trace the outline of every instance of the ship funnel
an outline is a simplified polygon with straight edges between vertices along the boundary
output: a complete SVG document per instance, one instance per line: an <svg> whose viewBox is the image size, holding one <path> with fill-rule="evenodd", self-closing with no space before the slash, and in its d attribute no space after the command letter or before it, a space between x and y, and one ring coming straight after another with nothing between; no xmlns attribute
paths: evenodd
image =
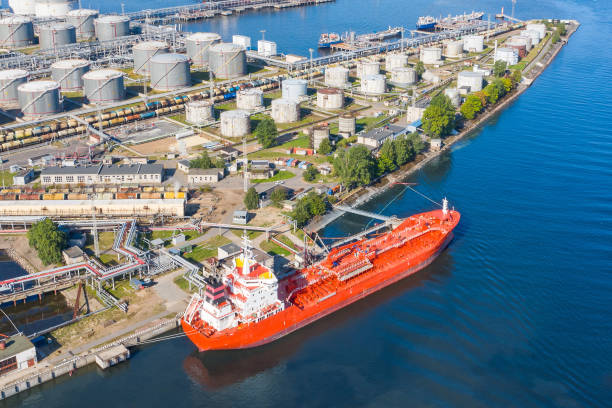
<svg viewBox="0 0 612 408"><path fill-rule="evenodd" d="M446 197L442 200L442 211L444 216L448 215L448 201Z"/></svg>

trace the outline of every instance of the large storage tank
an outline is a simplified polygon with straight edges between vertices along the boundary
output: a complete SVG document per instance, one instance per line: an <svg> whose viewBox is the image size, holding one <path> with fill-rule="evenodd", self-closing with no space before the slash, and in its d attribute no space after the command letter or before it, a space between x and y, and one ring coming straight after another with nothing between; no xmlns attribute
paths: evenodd
<svg viewBox="0 0 612 408"><path fill-rule="evenodd" d="M457 82L457 88L468 87L471 92L476 92L482 90L482 84L484 76L481 72L463 71L458 73Z"/></svg>
<svg viewBox="0 0 612 408"><path fill-rule="evenodd" d="M53 23L48 25L39 26L39 41L41 49L53 49L70 44L76 43L76 29L71 23Z"/></svg>
<svg viewBox="0 0 612 408"><path fill-rule="evenodd" d="M323 109L341 109L343 105L344 101L343 91L341 89L333 88L323 88L317 90L317 106Z"/></svg>
<svg viewBox="0 0 612 408"><path fill-rule="evenodd" d="M431 65L440 63L442 58L442 49L438 47L427 47L421 49L420 54L420 60L425 64L429 64Z"/></svg>
<svg viewBox="0 0 612 408"><path fill-rule="evenodd" d="M325 69L325 85L342 89L348 87L349 77L349 70L346 68L337 66L339 67L330 67Z"/></svg>
<svg viewBox="0 0 612 408"><path fill-rule="evenodd" d="M90 103L107 103L119 101L125 99L125 87L124 83L123 72L112 69L102 69L91 71L83 75L84 94Z"/></svg>
<svg viewBox="0 0 612 408"><path fill-rule="evenodd" d="M276 123L288 123L295 122L299 121L300 113L299 103L297 101L281 98L273 100L271 106L272 106L271 115Z"/></svg>
<svg viewBox="0 0 612 408"><path fill-rule="evenodd" d="M211 46L208 53L209 59L209 65L211 70L217 78L231 79L243 76L247 74L246 56L245 49L241 46L230 43L219 43Z"/></svg>
<svg viewBox="0 0 612 408"><path fill-rule="evenodd" d="M244 110L255 110L263 108L263 91L258 88L248 88L237 92L236 99L237 108Z"/></svg>
<svg viewBox="0 0 612 408"><path fill-rule="evenodd" d="M18 94L19 104L25 119L36 119L48 115L58 113L62 111L62 103L60 97L59 85L56 81L42 80L24 83L18 87Z"/></svg>
<svg viewBox="0 0 612 408"><path fill-rule="evenodd" d="M169 53L169 47L165 42L159 41L144 41L134 45L132 49L134 64L134 72L141 75L148 75L150 72L150 61L155 55Z"/></svg>
<svg viewBox="0 0 612 408"><path fill-rule="evenodd" d="M94 23L95 25L95 30L98 41L102 42L107 41L111 41L120 37L130 35L129 25L130 17L115 15L108 15L106 16L102 16L96 19Z"/></svg>
<svg viewBox="0 0 612 408"><path fill-rule="evenodd" d="M97 19L100 13L96 10L88 9L75 9L77 10L72 10L67 14L66 19L67 22L75 26L77 38L84 39L89 39L95 37L95 19Z"/></svg>
<svg viewBox="0 0 612 408"><path fill-rule="evenodd" d="M539 34L540 39L544 38L546 34L546 26L545 24L537 23L531 23L526 25L525 29L528 30L533 30L538 32Z"/></svg>
<svg viewBox="0 0 612 408"><path fill-rule="evenodd" d="M247 36L241 35L233 35L232 38L232 43L243 47L248 50L251 46L251 38Z"/></svg>
<svg viewBox="0 0 612 408"><path fill-rule="evenodd" d="M21 15L35 15L35 4L36 4L35 0L8 0L8 4L14 14Z"/></svg>
<svg viewBox="0 0 612 408"><path fill-rule="evenodd" d="M347 134L353 136L356 132L356 119L354 115L346 113L340 116L338 126L338 134Z"/></svg>
<svg viewBox="0 0 612 408"><path fill-rule="evenodd" d="M530 37L526 36L512 36L506 41L506 45L511 46L524 46L527 51L530 51L532 47L532 42Z"/></svg>
<svg viewBox="0 0 612 408"><path fill-rule="evenodd" d="M383 94L386 89L386 76L379 74L374 75L370 75L363 78L361 82L361 92L368 94L374 95Z"/></svg>
<svg viewBox="0 0 612 408"><path fill-rule="evenodd" d="M257 51L258 55L262 56L267 57L273 56L277 54L277 45L275 42L264 40L259 40L257 44Z"/></svg>
<svg viewBox="0 0 612 408"><path fill-rule="evenodd" d="M403 67L398 67L391 70L391 82L396 85L401 86L406 86L414 84L417 82L417 75L415 70L411 68Z"/></svg>
<svg viewBox="0 0 612 408"><path fill-rule="evenodd" d="M481 35L468 35L463 38L463 50L467 52L482 52L484 48L484 37Z"/></svg>
<svg viewBox="0 0 612 408"><path fill-rule="evenodd" d="M187 54L194 65L207 65L209 60L208 53L211 46L220 42L221 42L221 37L218 33L199 32L191 35L186 38L186 46Z"/></svg>
<svg viewBox="0 0 612 408"><path fill-rule="evenodd" d="M312 137L312 141L314 149L318 149L323 141L324 140L329 140L330 130L328 125L318 125L313 128Z"/></svg>
<svg viewBox="0 0 612 408"><path fill-rule="evenodd" d="M221 124L220 125L221 134L226 137L239 137L246 136L250 131L250 117L249 112L242 110L231 110L229 111L221 112L220 119Z"/></svg>
<svg viewBox="0 0 612 408"><path fill-rule="evenodd" d="M534 30L524 30L522 33L523 35L528 37L531 38L532 46L536 46L540 41L541 40L539 32Z"/></svg>
<svg viewBox="0 0 612 408"><path fill-rule="evenodd" d="M197 125L202 125L214 120L214 112L213 103L208 100L199 100L197 101L191 101L185 104L186 118L187 122Z"/></svg>
<svg viewBox="0 0 612 408"><path fill-rule="evenodd" d="M83 76L90 70L90 62L83 59L72 59L70 60L63 60L55 62L51 66L51 75L52 79L60 84L61 91L66 92L78 91L83 89Z"/></svg>
<svg viewBox="0 0 612 408"><path fill-rule="evenodd" d="M19 102L18 93L18 87L27 82L29 73L27 71L20 69L11 69L9 70L4 70L0 71L0 104L5 105L14 105Z"/></svg>
<svg viewBox="0 0 612 408"><path fill-rule="evenodd" d="M460 57L462 56L464 44L463 41L457 40L455 41L449 41L446 45L446 56L451 58L455 58Z"/></svg>
<svg viewBox="0 0 612 408"><path fill-rule="evenodd" d="M58 0L36 0L35 5L35 15L38 17L65 17L74 7L76 5L76 1Z"/></svg>
<svg viewBox="0 0 612 408"><path fill-rule="evenodd" d="M396 68L405 67L408 63L408 56L404 54L387 54L385 58L385 70L390 71Z"/></svg>
<svg viewBox="0 0 612 408"><path fill-rule="evenodd" d="M191 85L189 58L183 54L174 54L169 53L165 54L160 54L153 56L150 60L150 87L156 90L169 91L183 88Z"/></svg>
<svg viewBox="0 0 612 408"><path fill-rule="evenodd" d="M456 88L448 88L444 90L444 94L449 97L449 98L454 106L457 107L460 105L461 97L458 89Z"/></svg>
<svg viewBox="0 0 612 408"><path fill-rule="evenodd" d="M290 78L282 81L282 98L290 100L299 101L304 100L307 96L307 80L294 78Z"/></svg>
<svg viewBox="0 0 612 408"><path fill-rule="evenodd" d="M505 61L507 65L514 65L518 63L518 51L512 48L503 47L499 48L495 51L495 58L494 56L495 61Z"/></svg>
<svg viewBox="0 0 612 408"><path fill-rule="evenodd" d="M379 74L380 72L380 63L372 61L365 61L357 63L357 76L361 79L367 76Z"/></svg>
<svg viewBox="0 0 612 408"><path fill-rule="evenodd" d="M20 16L11 16L0 19L0 48L5 47L24 47L33 43L34 39L33 24L31 18Z"/></svg>

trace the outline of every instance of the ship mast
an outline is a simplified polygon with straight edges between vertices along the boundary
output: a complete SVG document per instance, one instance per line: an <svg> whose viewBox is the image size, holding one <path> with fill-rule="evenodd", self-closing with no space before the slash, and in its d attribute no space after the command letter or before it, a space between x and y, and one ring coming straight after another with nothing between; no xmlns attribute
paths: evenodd
<svg viewBox="0 0 612 408"><path fill-rule="evenodd" d="M245 230L243 234L243 263L242 272L245 276L249 275L250 271L250 260L253 256L251 243Z"/></svg>

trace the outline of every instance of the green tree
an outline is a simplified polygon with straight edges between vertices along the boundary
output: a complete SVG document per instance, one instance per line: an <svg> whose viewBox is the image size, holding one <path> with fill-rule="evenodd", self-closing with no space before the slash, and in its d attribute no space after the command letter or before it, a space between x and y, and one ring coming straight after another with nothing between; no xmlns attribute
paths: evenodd
<svg viewBox="0 0 612 408"><path fill-rule="evenodd" d="M415 66L415 70L418 78L420 79L425 71L426 70L425 67L424 63L422 61L418 61Z"/></svg>
<svg viewBox="0 0 612 408"><path fill-rule="evenodd" d="M263 148L267 148L273 146L276 140L278 133L276 125L273 119L269 117L266 117L260 121L255 130L255 135Z"/></svg>
<svg viewBox="0 0 612 408"><path fill-rule="evenodd" d="M259 196L255 188L251 187L252 188L249 188L246 195L244 199L244 203L247 209L249 210L253 210L258 208L259 206Z"/></svg>
<svg viewBox="0 0 612 408"><path fill-rule="evenodd" d="M200 157L190 161L190 167L193 168L208 169L214 167L213 163L211 159L206 151L205 151L201 153Z"/></svg>
<svg viewBox="0 0 612 408"><path fill-rule="evenodd" d="M498 88L492 83L491 83L484 88L484 93L486 94L488 102L491 104L495 104L498 100L500 96L500 92Z"/></svg>
<svg viewBox="0 0 612 408"><path fill-rule="evenodd" d="M509 78L502 78L501 81L503 84L505 91L505 93L507 93L511 91L513 86L512 80Z"/></svg>
<svg viewBox="0 0 612 408"><path fill-rule="evenodd" d="M556 44L560 39L560 35L558 30L555 30L553 34L551 39L552 43L552 44Z"/></svg>
<svg viewBox="0 0 612 408"><path fill-rule="evenodd" d="M29 245L36 250L40 259L44 265L59 263L62 261L62 249L65 247L67 238L65 233L58 229L58 225L49 219L45 219L34 224L30 229L27 234Z"/></svg>
<svg viewBox="0 0 612 408"><path fill-rule="evenodd" d="M387 156L381 155L380 157L379 155L377 162L378 174L381 175L394 170L396 167L392 160Z"/></svg>
<svg viewBox="0 0 612 408"><path fill-rule="evenodd" d="M511 79L514 85L518 85L520 83L522 79L522 75L521 71L517 69L518 70L514 70L511 76Z"/></svg>
<svg viewBox="0 0 612 408"><path fill-rule="evenodd" d="M343 183L347 188L351 188L355 186L366 185L370 183L376 174L377 166L375 161L366 147L362 145L354 145L347 151L341 151L338 156L334 161L334 167L335 173L339 176Z"/></svg>
<svg viewBox="0 0 612 408"><path fill-rule="evenodd" d="M327 207L327 203L323 197L313 192L312 191L298 201L294 210L291 215L298 225L300 227L304 226L312 217L325 214Z"/></svg>
<svg viewBox="0 0 612 408"><path fill-rule="evenodd" d="M424 132L433 137L440 137L448 135L453 130L455 123L455 109L449 97L443 94L439 94L431 100L430 104L424 112L422 119L422 125Z"/></svg>
<svg viewBox="0 0 612 408"><path fill-rule="evenodd" d="M408 162L413 160L415 157L415 150L411 142L406 135L402 135L395 140L395 144L396 164L400 166Z"/></svg>
<svg viewBox="0 0 612 408"><path fill-rule="evenodd" d="M287 196L286 195L286 190L283 188L277 188L272 191L272 192L270 196L270 199L272 202L276 207L280 207L281 206L281 202L285 200Z"/></svg>
<svg viewBox="0 0 612 408"><path fill-rule="evenodd" d="M413 132L407 136L407 138L410 142L414 150L415 154L415 155L419 153L425 148L425 144L422 140L418 132Z"/></svg>
<svg viewBox="0 0 612 408"><path fill-rule="evenodd" d="M319 172L314 166L310 166L304 171L303 175L303 179L308 182L313 182L319 173Z"/></svg>
<svg viewBox="0 0 612 408"><path fill-rule="evenodd" d="M493 74L497 77L501 77L505 75L507 67L507 63L503 60L499 60L494 63L493 70Z"/></svg>
<svg viewBox="0 0 612 408"><path fill-rule="evenodd" d="M473 94L469 94L466 98L465 102L461 106L460 110L462 114L465 118L470 120L474 118L483 108L481 99L477 96Z"/></svg>
<svg viewBox="0 0 612 408"><path fill-rule="evenodd" d="M559 22L556 26L556 31L558 32L560 36L565 36L567 32L565 23Z"/></svg>
<svg viewBox="0 0 612 408"><path fill-rule="evenodd" d="M388 158L392 164L397 164L397 155L396 148L397 142L398 141L394 140L387 139L383 144L380 149L380 153L379 155L380 157L384 156Z"/></svg>
<svg viewBox="0 0 612 408"><path fill-rule="evenodd" d="M330 143L329 139L324 139L320 144L318 149L318 153L325 155L331 153L332 149L331 143Z"/></svg>

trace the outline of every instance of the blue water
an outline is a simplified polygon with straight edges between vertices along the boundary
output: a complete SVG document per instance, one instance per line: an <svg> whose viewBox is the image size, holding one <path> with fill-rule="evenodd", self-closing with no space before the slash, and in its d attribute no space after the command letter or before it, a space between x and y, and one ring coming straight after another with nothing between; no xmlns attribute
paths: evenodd
<svg viewBox="0 0 612 408"><path fill-rule="evenodd" d="M523 18L544 16L581 19L582 26L548 69L523 96L474 134L409 179L417 182L419 190L438 199L446 195L463 216L454 241L435 263L419 274L276 343L255 350L199 354L185 338L139 348L129 362L103 373L94 366L3 402L5 406L47 407L86 406L259 407L397 406L468 407L610 407L612 392L612 112L609 96L612 92L612 51L607 41L612 37L612 4L600 1L542 0L518 3L516 15ZM334 4L266 14L224 18L200 25L202 30L217 28L226 36L235 32L255 36L264 28L268 39L276 40L284 52L305 52L321 31L354 29L361 32L401 23L412 26L417 15L464 11L457 1L337 0ZM404 216L431 208L427 201L398 187L364 208ZM348 215L326 229L325 236L360 230L368 220ZM493 14L511 2L478 1L466 2L465 11L482 8ZM137 9L141 2L131 2L128 7ZM147 7L160 5L154 0Z"/></svg>

